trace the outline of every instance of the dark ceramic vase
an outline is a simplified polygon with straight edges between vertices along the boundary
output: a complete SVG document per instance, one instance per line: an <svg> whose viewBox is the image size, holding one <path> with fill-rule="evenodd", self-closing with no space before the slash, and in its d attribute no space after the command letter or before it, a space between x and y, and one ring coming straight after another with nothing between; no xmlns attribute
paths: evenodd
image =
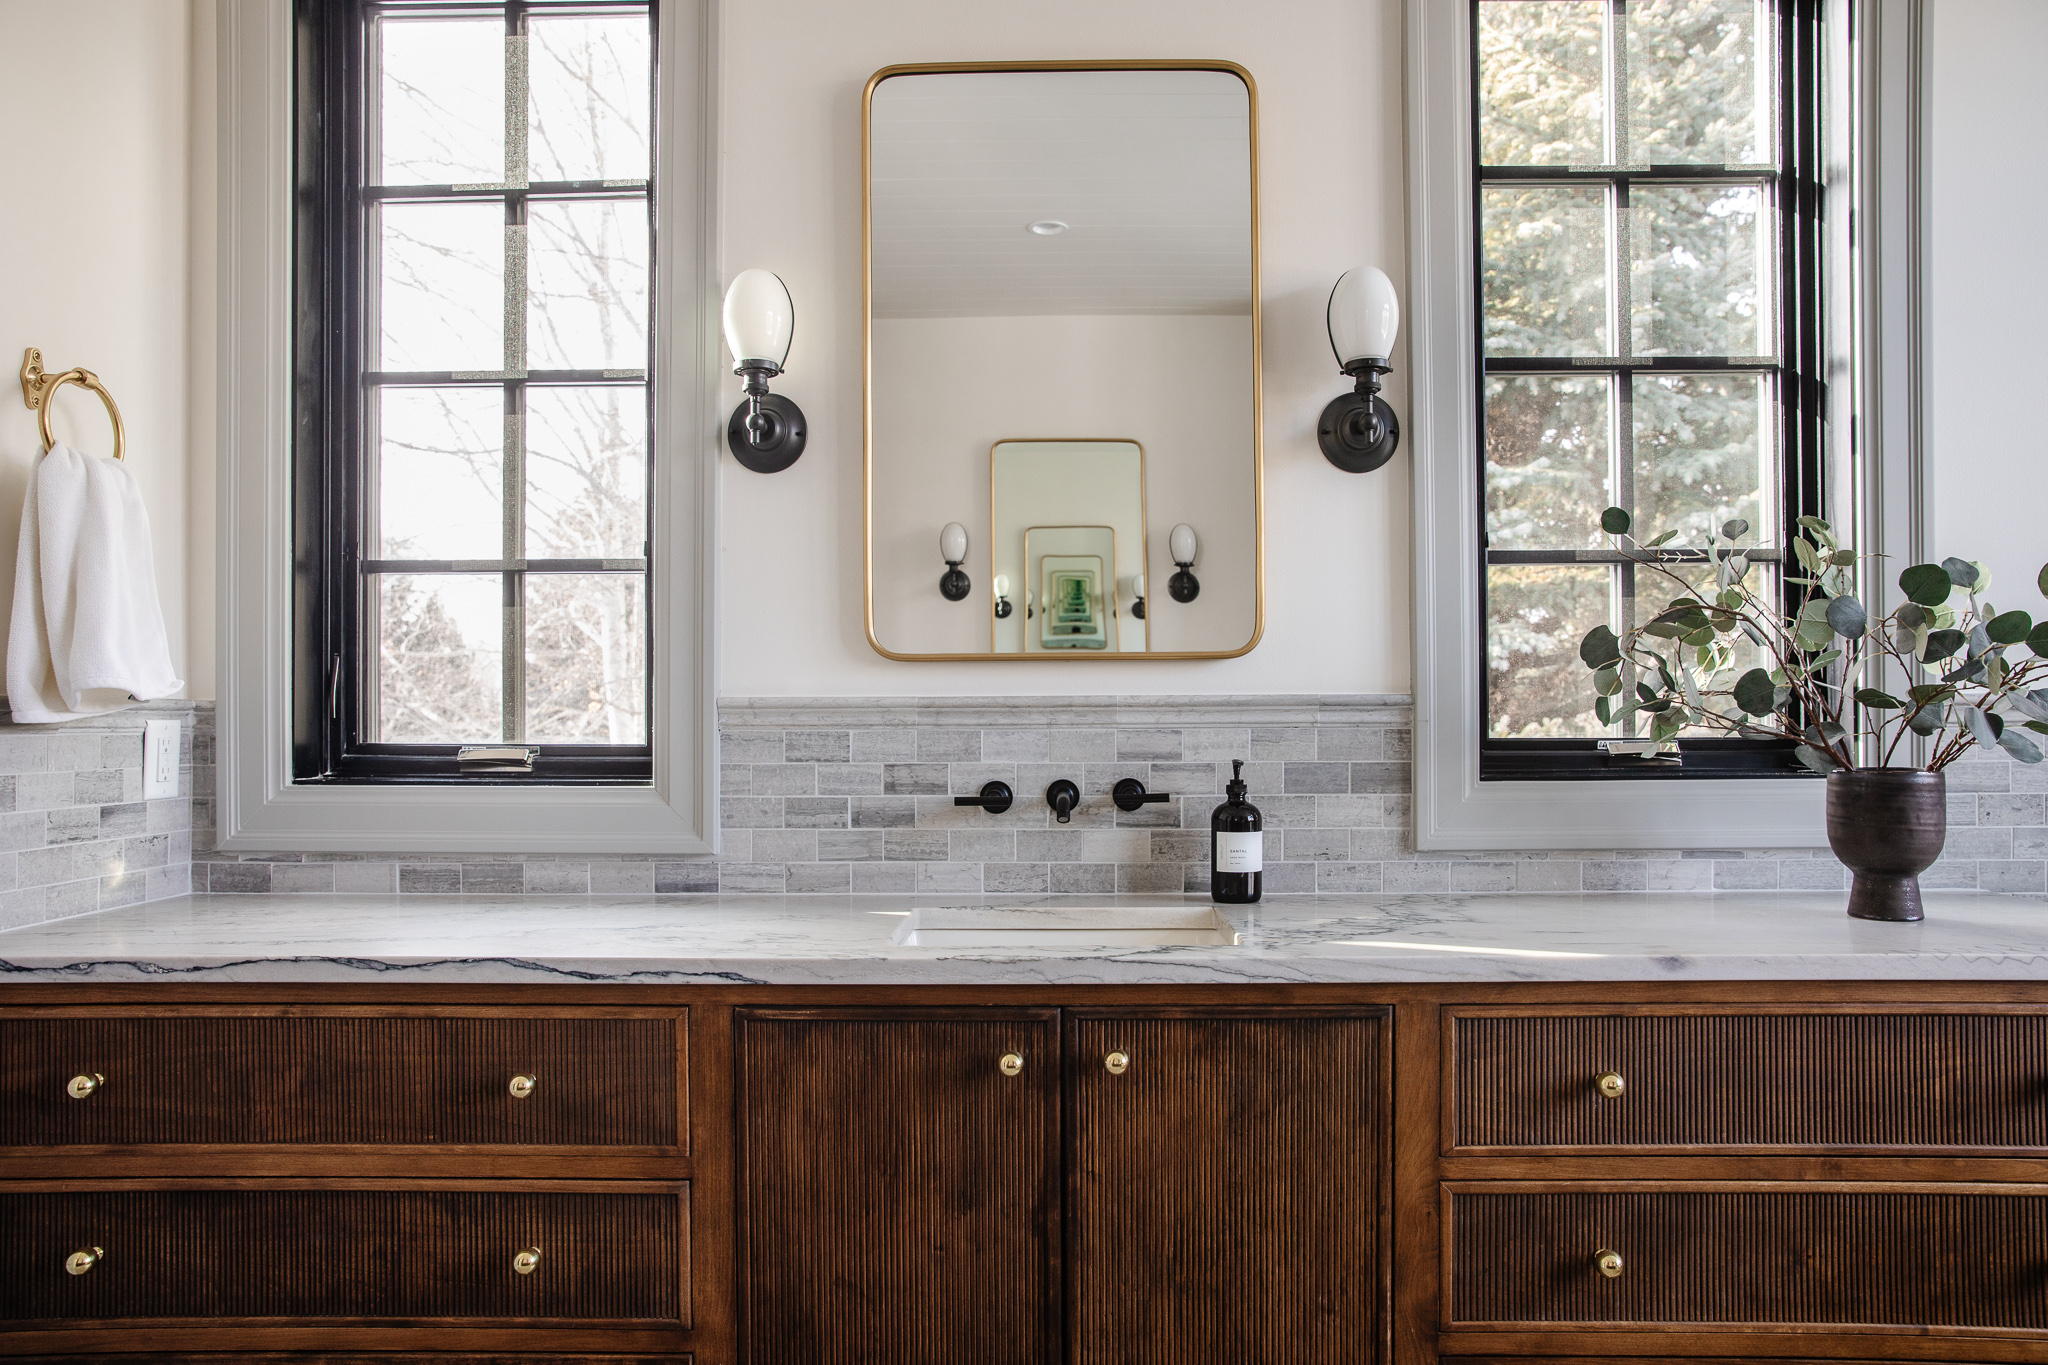
<svg viewBox="0 0 2048 1365"><path fill-rule="evenodd" d="M1940 773L1909 769L1881 768L1836 772L1827 777L1827 826L1831 848L1854 875L1847 911L1853 917L1885 921L1918 921L1924 918L1917 875L1935 861L1944 846L1946 815L1945 777Z"/></svg>

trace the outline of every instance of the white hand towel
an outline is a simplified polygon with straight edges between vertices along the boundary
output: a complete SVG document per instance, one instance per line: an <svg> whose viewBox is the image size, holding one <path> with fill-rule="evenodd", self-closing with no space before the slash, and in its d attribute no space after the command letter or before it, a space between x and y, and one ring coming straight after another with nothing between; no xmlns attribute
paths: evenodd
<svg viewBox="0 0 2048 1365"><path fill-rule="evenodd" d="M149 525L138 485L120 461L83 454L59 442L33 468L23 509L6 668L7 699L15 723L56 723L104 713L175 694L184 684L175 676L155 582Z"/></svg>

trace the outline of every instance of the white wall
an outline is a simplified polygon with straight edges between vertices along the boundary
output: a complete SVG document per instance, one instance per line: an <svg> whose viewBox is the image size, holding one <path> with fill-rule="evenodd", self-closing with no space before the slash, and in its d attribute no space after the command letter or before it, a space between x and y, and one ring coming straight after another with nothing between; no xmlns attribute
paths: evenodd
<svg viewBox="0 0 2048 1365"><path fill-rule="evenodd" d="M801 404L811 425L808 452L790 471L759 477L723 459L722 690L726 695L1323 692L1399 692L1409 687L1407 457L1370 476L1343 475L1315 447L1314 422L1325 401L1344 390L1323 331L1327 291L1344 268L1370 262L1404 278L1400 0L1307 0L1279 9L1223 0L1033 0L1004 6L913 0L868 4L786 0L725 6L723 229L727 275L756 264L779 272L792 290L799 318L787 378L776 386ZM860 92L874 69L903 62L1124 57L1223 58L1244 64L1259 84L1267 479L1266 636L1250 655L1228 661L908 664L883 659L868 646L863 629ZM1405 415L1404 369L1395 370L1389 398Z"/></svg>
<svg viewBox="0 0 2048 1365"><path fill-rule="evenodd" d="M190 650L188 579L188 407L194 379L188 303L189 108L192 70L188 0L0 0L0 127L7 130L10 159L0 230L0 566L0 612L11 604L20 509L29 473L41 451L36 415L23 404L16 378L24 347L39 347L49 369L80 367L96 371L121 408L128 436L128 461L150 512L158 584L175 666L211 695L210 599L199 604L209 626L203 663ZM101 455L113 450L107 419L97 397L68 385L56 402L54 427L59 438Z"/></svg>
<svg viewBox="0 0 2048 1365"><path fill-rule="evenodd" d="M2037 144L2048 120L2048 6L2040 0L1940 0L1931 5L1926 277L1928 453L1933 476L1933 554L1984 560L1994 573L1990 598L2001 610L2024 609L2040 620L2048 610L2033 582L2048 559L2048 436L2041 409L2048 370L2041 338L2048 311L2048 253L2041 240L2048 217L2048 183Z"/></svg>
<svg viewBox="0 0 2048 1365"><path fill-rule="evenodd" d="M1221 651L1241 648L1252 636L1254 562L1251 345L1248 315L880 319L875 322L875 606L877 639L897 653L987 652L990 641L990 446L1001 440L1087 437L1136 441L1145 452L1143 495L1149 565L1138 567L1136 520L1121 538L1119 575L1146 572L1162 594L1171 567L1166 540L1174 524L1188 522L1202 539L1196 571L1204 590L1190 605L1160 597L1152 616L1152 650ZM976 590L961 604L946 603L937 590L939 528L957 520L970 532L969 572ZM1007 633L1023 639L1021 615ZM1020 595L1024 575L1008 570Z"/></svg>

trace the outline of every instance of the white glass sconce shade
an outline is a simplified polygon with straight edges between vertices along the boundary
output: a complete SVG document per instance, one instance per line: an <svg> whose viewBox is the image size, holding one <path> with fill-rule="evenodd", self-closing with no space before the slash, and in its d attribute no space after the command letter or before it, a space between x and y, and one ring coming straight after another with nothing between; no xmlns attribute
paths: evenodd
<svg viewBox="0 0 2048 1365"><path fill-rule="evenodd" d="M943 560L950 564L958 564L966 559L968 551L968 538L966 530L959 522L947 523L941 532L940 545Z"/></svg>
<svg viewBox="0 0 2048 1365"><path fill-rule="evenodd" d="M779 276L765 269L753 268L740 272L731 282L724 300L722 319L726 343L734 358L736 371L750 367L766 368L778 374L784 367L793 337L793 305L789 291Z"/></svg>
<svg viewBox="0 0 2048 1365"><path fill-rule="evenodd" d="M1139 574L1132 577L1132 594L1135 599L1143 599L1146 591L1146 578L1144 574Z"/></svg>
<svg viewBox="0 0 2048 1365"><path fill-rule="evenodd" d="M1195 531L1189 524L1181 523L1174 527L1169 536L1169 548L1172 561L1178 565L1192 564L1198 558L1199 542Z"/></svg>
<svg viewBox="0 0 2048 1365"><path fill-rule="evenodd" d="M999 598L1005 598L1009 596L1010 581L1008 576L999 574L994 577L993 584L994 593Z"/></svg>
<svg viewBox="0 0 2048 1365"><path fill-rule="evenodd" d="M1400 307L1390 278L1378 268L1367 266L1348 270L1334 285L1327 307L1327 329L1340 369L1348 373L1352 365L1367 358L1383 361L1391 354L1398 328Z"/></svg>

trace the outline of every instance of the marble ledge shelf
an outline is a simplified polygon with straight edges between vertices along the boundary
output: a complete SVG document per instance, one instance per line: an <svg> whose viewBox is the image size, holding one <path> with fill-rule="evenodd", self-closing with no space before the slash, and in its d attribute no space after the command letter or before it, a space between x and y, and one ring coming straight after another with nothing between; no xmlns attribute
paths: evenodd
<svg viewBox="0 0 2048 1365"><path fill-rule="evenodd" d="M524 897L450 897L430 903L388 895L183 897L0 933L0 983L155 981L785 985L840 984L1242 984L1739 980L2048 980L2048 897L1929 892L1926 922L1911 926L1849 920L1840 893L1532 895L1335 895L1290 897L1251 907L1223 907L1244 938L1240 947L971 948L899 947L889 939L905 912L923 906L977 904L1060 908L1207 905L1205 897Z"/></svg>

